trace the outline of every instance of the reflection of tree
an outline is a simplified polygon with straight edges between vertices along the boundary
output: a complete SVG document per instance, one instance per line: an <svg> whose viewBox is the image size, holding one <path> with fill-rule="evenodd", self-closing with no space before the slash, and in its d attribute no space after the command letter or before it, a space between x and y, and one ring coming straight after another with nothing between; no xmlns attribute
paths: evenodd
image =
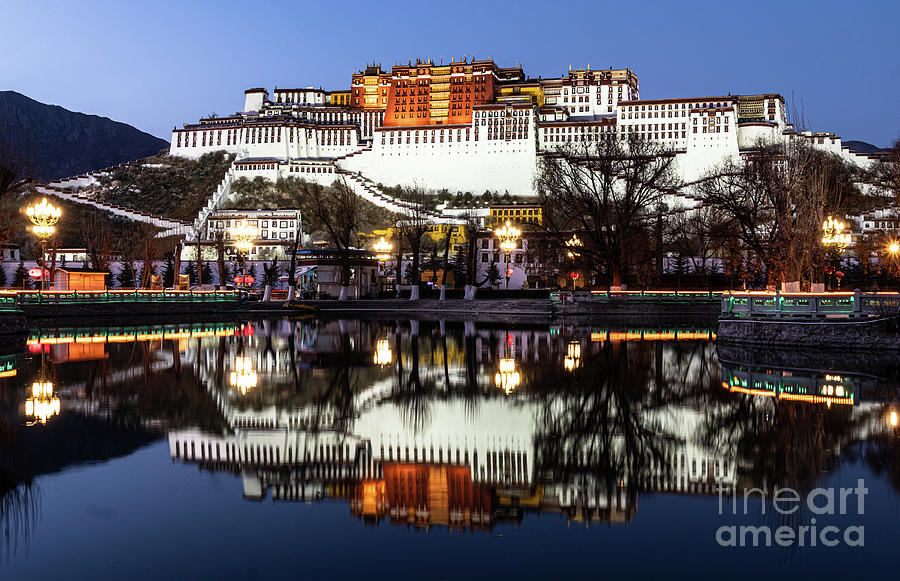
<svg viewBox="0 0 900 581"><path fill-rule="evenodd" d="M25 544L30 536L37 521L40 504L40 492L32 483L19 484L7 489L7 475L0 470L0 562L14 554L19 546Z"/></svg>
<svg viewBox="0 0 900 581"><path fill-rule="evenodd" d="M399 377L400 381L398 388L392 398L401 406L405 422L411 427L414 432L418 432L425 428L430 421L430 404L437 392L437 384L430 373L426 373L424 381L421 374L421 366L420 339L418 329L418 321L411 321L412 328L409 340L409 373L404 375L402 371L402 364L399 363L402 359L402 352L398 351ZM430 370L435 366L431 365L426 368ZM432 341L432 357L434 350Z"/></svg>
<svg viewBox="0 0 900 581"><path fill-rule="evenodd" d="M664 477L670 468L668 462L673 437L663 429L653 412L662 402L649 401L647 387L652 375L651 353L646 344L619 344L608 342L583 356L582 366L570 375L544 376L544 384L548 389L537 396L543 404L538 420L536 443L536 476L543 482L568 483L584 490L592 488L612 499L623 484L630 493L651 488L653 477Z"/></svg>
<svg viewBox="0 0 900 581"><path fill-rule="evenodd" d="M722 454L738 458L738 468L748 480L749 486L790 487L800 490L810 490L825 469L835 460L835 452L849 442L858 429L861 420L854 417L852 406L827 406L780 400L764 397L735 394L720 405L711 405L707 414L703 437L707 445L716 449Z"/></svg>
<svg viewBox="0 0 900 581"><path fill-rule="evenodd" d="M858 454L862 457L876 475L886 477L896 491L900 491L900 438L895 428L895 431L870 437L868 441L862 444L851 456Z"/></svg>

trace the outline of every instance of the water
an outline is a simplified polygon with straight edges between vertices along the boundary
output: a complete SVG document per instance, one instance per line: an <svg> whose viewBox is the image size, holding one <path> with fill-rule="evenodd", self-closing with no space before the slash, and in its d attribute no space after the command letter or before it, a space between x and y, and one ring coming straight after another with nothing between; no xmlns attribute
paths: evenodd
<svg viewBox="0 0 900 581"><path fill-rule="evenodd" d="M890 571L900 515L900 441L891 421L900 373L888 355L717 348L713 329L544 326L509 328L467 322L275 320L137 327L33 330L26 345L0 354L0 579L169 579L348 578L523 579L599 577L750 579L765 575L827 578L867 578ZM796 512L780 515L770 497L774 487L790 487L800 498ZM766 502L753 493L744 508L744 491L755 486L769 490ZM788 547L775 541L779 526L795 535ZM828 494L834 490L834 514L828 514Z"/></svg>

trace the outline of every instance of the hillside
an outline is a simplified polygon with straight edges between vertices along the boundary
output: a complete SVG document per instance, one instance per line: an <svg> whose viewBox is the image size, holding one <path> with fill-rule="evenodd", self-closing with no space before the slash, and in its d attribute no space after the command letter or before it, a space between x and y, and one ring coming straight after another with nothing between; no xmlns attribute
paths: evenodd
<svg viewBox="0 0 900 581"><path fill-rule="evenodd" d="M33 168L34 175L40 182L76 175L153 155L168 147L168 142L123 123L99 116L73 112L59 106L45 104L13 91L0 91L0 130L24 137Z"/></svg>
<svg viewBox="0 0 900 581"><path fill-rule="evenodd" d="M883 151L883 149L864 141L854 140L846 140L841 143L851 149L851 150L861 154L871 154Z"/></svg>

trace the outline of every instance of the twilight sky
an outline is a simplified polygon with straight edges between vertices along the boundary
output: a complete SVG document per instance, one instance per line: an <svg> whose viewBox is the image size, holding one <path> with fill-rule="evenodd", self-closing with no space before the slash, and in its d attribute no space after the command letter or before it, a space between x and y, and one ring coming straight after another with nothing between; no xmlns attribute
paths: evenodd
<svg viewBox="0 0 900 581"><path fill-rule="evenodd" d="M226 114L242 109L244 88L316 86L331 90L349 87L352 71L374 61L386 67L411 58L492 57L501 67L522 63L528 76L560 76L572 66L633 67L640 80L641 98L685 97L745 93L777 92L802 105L810 129L833 131L845 139L861 139L883 147L900 137L900 4L897 0L702 2L568 0L563 2L459 0L434 4L421 0L313 2L155 1L89 0L66 2L42 0L3 0L0 11L8 25L0 37L0 90L16 90L38 100L82 112L108 116L169 140L171 128L212 112Z"/></svg>

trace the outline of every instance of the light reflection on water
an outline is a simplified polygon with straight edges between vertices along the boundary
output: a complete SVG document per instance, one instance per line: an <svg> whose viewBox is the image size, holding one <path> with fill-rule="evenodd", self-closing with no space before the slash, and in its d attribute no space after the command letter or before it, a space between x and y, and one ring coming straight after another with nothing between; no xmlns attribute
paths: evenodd
<svg viewBox="0 0 900 581"><path fill-rule="evenodd" d="M541 515L555 515L571 524L629 524L640 519L640 498L714 498L717 492L775 484L809 490L850 456L900 484L896 428L891 425L898 375L891 361L867 361L839 355L752 352L720 346L721 365L713 329L671 328L506 327L412 321L278 320L120 328L36 330L29 335L24 352L0 355L0 386L3 410L2 517L12 532L4 537L4 560L13 559L30 537L40 537L33 485L41 476L86 462L113 461L162 438L167 442L168 462L238 479L242 493L234 503L269 499L291 503L332 501L345 507L348 521L419 531L487 531L486 540L508 524L520 525ZM59 399L58 411L36 425L26 401L39 378Z"/></svg>

